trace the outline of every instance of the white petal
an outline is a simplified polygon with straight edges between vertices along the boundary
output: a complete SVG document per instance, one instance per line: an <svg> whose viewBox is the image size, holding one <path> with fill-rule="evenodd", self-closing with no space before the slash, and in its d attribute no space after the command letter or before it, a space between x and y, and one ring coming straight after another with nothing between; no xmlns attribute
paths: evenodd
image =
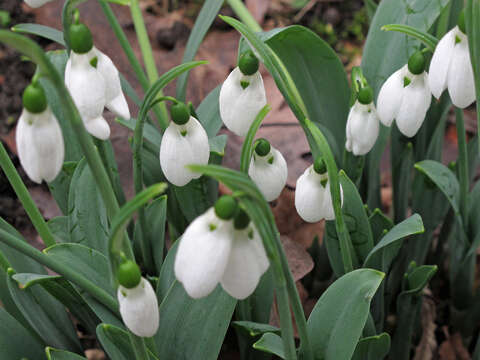
<svg viewBox="0 0 480 360"><path fill-rule="evenodd" d="M351 109L349 115L347 122L347 150L352 152L357 156L364 155L372 149L378 137L379 131L379 119L375 108L373 104L367 105L362 105L357 101Z"/></svg>
<svg viewBox="0 0 480 360"><path fill-rule="evenodd" d="M459 28L454 28L447 33L438 43L435 50L430 64L429 73L429 85L432 93L438 100L447 86L447 82L448 74L455 44L455 38Z"/></svg>
<svg viewBox="0 0 480 360"><path fill-rule="evenodd" d="M94 126L85 124L90 120L95 119L95 124L100 123L98 119L102 117L103 111L105 104L105 82L103 78L95 68L91 66L90 62L93 52L85 54L76 54L72 51L66 66L65 75L65 83L78 109L84 123L90 133L94 136L98 134L105 135L106 131L96 132L90 132L89 128L98 129Z"/></svg>
<svg viewBox="0 0 480 360"><path fill-rule="evenodd" d="M240 300L245 299L253 293L258 284L261 277L269 267L269 262L261 239L255 228L252 226L242 230L235 230L233 244L227 266L223 275L221 282L223 289L233 297Z"/></svg>
<svg viewBox="0 0 480 360"><path fill-rule="evenodd" d="M288 173L287 164L282 154L276 149L272 147L270 153L262 157L254 153L251 160L248 174L258 187L265 197L267 201L273 201L278 197L286 184ZM273 161L270 165L269 160L273 157Z"/></svg>
<svg viewBox="0 0 480 360"><path fill-rule="evenodd" d="M163 135L160 150L160 162L162 170L167 180L177 186L184 186L193 179L202 176L197 173L192 172L185 166L192 164L207 164L209 157L209 147L207 134L201 125L195 118L191 117L188 123L184 125L177 125L172 122ZM181 134L186 131L185 135Z"/></svg>
<svg viewBox="0 0 480 360"><path fill-rule="evenodd" d="M448 75L448 90L453 104L459 108L465 108L472 104L475 100L475 94L474 75L470 55L468 41L467 37L460 33L461 42L455 45L453 52L453 56L450 65Z"/></svg>
<svg viewBox="0 0 480 360"><path fill-rule="evenodd" d="M54 0L24 0L29 6L33 8L37 8L42 6L47 3L52 1Z"/></svg>
<svg viewBox="0 0 480 360"><path fill-rule="evenodd" d="M186 230L181 239L177 252L174 266L175 276L183 285L188 295L194 298L200 298L208 295L213 291L221 279L226 268L232 246L233 238L233 228L232 221L224 221L217 218L214 212L213 207L204 214L195 219Z"/></svg>
<svg viewBox="0 0 480 360"><path fill-rule="evenodd" d="M117 69L109 57L94 47L95 53L98 59L97 66L98 72L102 75L105 81L105 97L106 107L116 115L127 120L131 117L128 105L122 90L119 74Z"/></svg>
<svg viewBox="0 0 480 360"><path fill-rule="evenodd" d="M84 123L86 129L89 133L97 138L102 140L106 140L109 138L110 134L110 128L107 122L103 117L104 116L102 116L95 118L86 120Z"/></svg>
<svg viewBox="0 0 480 360"><path fill-rule="evenodd" d="M19 158L22 166L30 179L40 184L44 179L48 182L54 180L62 168L64 157L64 143L61 129L56 118L48 106L45 111L39 114L33 114L24 109L18 123L16 131L16 139Z"/></svg>
<svg viewBox="0 0 480 360"><path fill-rule="evenodd" d="M401 103L403 90L403 85L405 73L405 66L391 75L383 85L379 93L377 101L377 109L380 120L385 126L391 126L392 122L397 114Z"/></svg>
<svg viewBox="0 0 480 360"><path fill-rule="evenodd" d="M323 199L324 216L325 220L333 220L335 219L335 215L332 200L330 188L330 182L327 182L325 189L326 189L324 198ZM341 205L342 207L343 205L343 189L341 185L340 184Z"/></svg>
<svg viewBox="0 0 480 360"><path fill-rule="evenodd" d="M146 279L142 278L140 283L135 288L129 289L119 286L117 293L117 297L119 302L120 312L123 321L129 330L139 337L152 337L157 332L159 324L159 311L157 298L155 292L150 283Z"/></svg>
<svg viewBox="0 0 480 360"><path fill-rule="evenodd" d="M266 105L266 97L265 90L262 78L258 71L253 75L248 77L243 75L237 66L230 74L223 84L220 92L219 103L220 115L227 128L239 136L245 136L250 126L253 122L261 109ZM250 83L244 90L240 83L243 78Z"/></svg>
<svg viewBox="0 0 480 360"><path fill-rule="evenodd" d="M418 131L423 123L431 103L431 94L427 79L428 74L424 73L416 76L411 76L411 82L408 86L404 88L402 103L400 109L396 118L397 126L402 134L408 137L413 137Z"/></svg>
<svg viewBox="0 0 480 360"><path fill-rule="evenodd" d="M324 203L325 189L321 184L322 177L313 170L313 166L309 166L306 170L297 180L295 194L295 206L301 218L308 222L315 222L319 221L325 217L324 212Z"/></svg>

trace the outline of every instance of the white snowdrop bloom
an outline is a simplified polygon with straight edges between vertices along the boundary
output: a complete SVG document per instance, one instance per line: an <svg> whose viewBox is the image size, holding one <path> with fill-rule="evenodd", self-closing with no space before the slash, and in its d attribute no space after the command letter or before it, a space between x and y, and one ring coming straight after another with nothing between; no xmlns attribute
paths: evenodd
<svg viewBox="0 0 480 360"><path fill-rule="evenodd" d="M42 6L54 0L24 0L26 4L33 8L37 8Z"/></svg>
<svg viewBox="0 0 480 360"><path fill-rule="evenodd" d="M329 220L334 220L335 217L330 189L330 184L328 180L328 175L326 171L321 174L317 173L314 169L314 165L310 165L305 171L297 180L295 194L295 206L300 217L307 222L316 222L322 219ZM343 205L343 190L340 184L341 196L341 200Z"/></svg>
<svg viewBox="0 0 480 360"><path fill-rule="evenodd" d="M266 95L262 77L258 70L259 64L258 60L251 50L243 54L240 59L239 64L230 74L223 84L220 92L219 101L219 107L222 120L228 129L240 136L245 136L256 117L260 111L266 104Z"/></svg>
<svg viewBox="0 0 480 360"><path fill-rule="evenodd" d="M429 82L432 93L438 100L444 91L447 87L453 104L459 108L466 108L475 101L475 91L473 69L470 56L468 39L465 33L457 26L451 30L441 39L436 48L431 61L429 72Z"/></svg>
<svg viewBox="0 0 480 360"><path fill-rule="evenodd" d="M188 295L194 298L204 297L211 293L220 282L225 291L237 299L244 299L253 293L262 275L268 269L269 264L262 241L247 215L241 209L232 222L232 218L237 210L232 208L228 209L228 213L217 211L219 202L236 202L231 196L224 196L217 201L216 205L191 223L181 238L177 252L174 266L175 276L183 285Z"/></svg>
<svg viewBox="0 0 480 360"><path fill-rule="evenodd" d="M382 123L387 126L390 126L395 118L396 122L398 128L402 134L408 137L413 137L418 131L423 123L431 103L431 93L428 81L428 73L422 70L419 74L414 74L409 70L409 66L405 65L390 76L381 88L377 101L378 114Z"/></svg>
<svg viewBox="0 0 480 360"><path fill-rule="evenodd" d="M40 184L43 180L50 182L56 178L62 168L64 157L64 142L61 130L57 120L48 106L42 113L32 113L25 109L23 110L16 129L16 140L18 155L23 168L31 180Z"/></svg>
<svg viewBox="0 0 480 360"><path fill-rule="evenodd" d="M163 135L159 155L161 168L168 181L177 186L183 186L189 183L193 179L199 178L202 174L193 172L185 166L195 164L203 165L208 164L210 153L208 137L206 132L198 120L188 114L186 117L188 121L182 124L175 123L175 119L170 124ZM174 117L172 111L172 119Z"/></svg>
<svg viewBox="0 0 480 360"><path fill-rule="evenodd" d="M159 313L157 297L153 288L147 279L142 278L136 287L128 288L120 285L117 291L117 296L120 308L120 312L122 319L126 326L131 332L140 337L152 337L157 332L159 325Z"/></svg>
<svg viewBox="0 0 480 360"><path fill-rule="evenodd" d="M373 102L365 105L361 103L357 100L350 110L347 121L346 130L346 150L353 153L354 155L358 156L367 154L373 147L378 137L379 131L379 119Z"/></svg>
<svg viewBox="0 0 480 360"><path fill-rule="evenodd" d="M265 197L267 201L273 201L278 197L286 184L288 173L287 164L282 154L278 150L273 147L272 148L266 139L259 139L252 157L249 168L248 173L250 177L260 190Z"/></svg>

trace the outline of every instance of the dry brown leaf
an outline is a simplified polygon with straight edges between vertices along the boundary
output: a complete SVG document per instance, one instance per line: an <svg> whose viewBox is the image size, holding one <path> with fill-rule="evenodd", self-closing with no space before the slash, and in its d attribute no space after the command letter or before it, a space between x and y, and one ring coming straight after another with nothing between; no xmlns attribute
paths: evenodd
<svg viewBox="0 0 480 360"><path fill-rule="evenodd" d="M106 359L106 355L105 354L102 350L98 349L89 349L85 351L85 354L88 360L104 360Z"/></svg>
<svg viewBox="0 0 480 360"><path fill-rule="evenodd" d="M447 337L447 338L441 345L439 351L439 360L471 360L471 357L468 351L464 346L460 334L456 333L452 336L448 336L448 330L445 326L444 331Z"/></svg>
<svg viewBox="0 0 480 360"><path fill-rule="evenodd" d="M309 253L299 244L293 241L287 236L281 236L281 241L285 251L289 267L292 273L294 280L297 281L301 279L309 273L311 272L314 266L314 263Z"/></svg>
<svg viewBox="0 0 480 360"><path fill-rule="evenodd" d="M416 349L415 354L414 360L432 360L433 354L437 348L437 344L435 336L436 324L435 325L436 313L436 307L434 301L430 298L424 297L422 304L421 312L422 336L419 344Z"/></svg>

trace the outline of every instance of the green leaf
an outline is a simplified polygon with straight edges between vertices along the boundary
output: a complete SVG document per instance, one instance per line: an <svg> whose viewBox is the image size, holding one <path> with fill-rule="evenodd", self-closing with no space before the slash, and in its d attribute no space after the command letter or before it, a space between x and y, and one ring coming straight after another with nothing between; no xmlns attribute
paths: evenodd
<svg viewBox="0 0 480 360"><path fill-rule="evenodd" d="M393 126L391 140L391 161L393 189L394 222L397 223L403 221L407 215L409 204L409 194L411 190L411 185L413 173L414 156L413 151L413 146L411 142L405 142L405 137L400 132L395 124Z"/></svg>
<svg viewBox="0 0 480 360"><path fill-rule="evenodd" d="M191 31L186 46L183 58L182 59L182 64L193 60L198 49L223 4L223 0L206 0L203 5L201 10L196 19L194 26ZM182 101L185 101L186 91L188 76L188 72L178 77L177 85L176 98Z"/></svg>
<svg viewBox="0 0 480 360"><path fill-rule="evenodd" d="M48 221L47 225L54 236L56 243L64 243L71 242L69 229L68 226L68 216L58 216Z"/></svg>
<svg viewBox="0 0 480 360"><path fill-rule="evenodd" d="M68 225L71 241L77 243L93 248L103 254L107 254L108 248L108 240L109 228L107 215L105 206L90 168L85 159L82 159L76 167L70 186L68 206Z"/></svg>
<svg viewBox="0 0 480 360"><path fill-rule="evenodd" d="M152 247L153 257L159 274L163 263L165 247L165 231L167 207L167 196L164 195L155 200L145 208L145 213L146 231L143 235L147 241L151 244Z"/></svg>
<svg viewBox="0 0 480 360"><path fill-rule="evenodd" d="M88 360L84 357L80 356L77 354L66 351L54 349L48 346L45 350L47 356L47 360Z"/></svg>
<svg viewBox="0 0 480 360"><path fill-rule="evenodd" d="M423 265L415 268L407 277L407 286L404 292L406 294L418 295L426 286L432 277L433 277L439 268L435 265Z"/></svg>
<svg viewBox="0 0 480 360"><path fill-rule="evenodd" d="M203 126L207 133L209 139L215 136L218 132L223 124L222 120L220 116L219 107L219 95L221 87L220 84L210 92L203 100L199 106L196 110L200 122Z"/></svg>
<svg viewBox="0 0 480 360"><path fill-rule="evenodd" d="M480 129L480 69L479 71L480 63L480 0L467 0L467 4L465 10L466 29L469 43L470 55L474 74L477 105L477 125ZM480 133L476 136L480 137Z"/></svg>
<svg viewBox="0 0 480 360"><path fill-rule="evenodd" d="M13 317L7 312L4 308L0 307L0 348L5 359L42 359L44 354L43 345L36 339Z"/></svg>
<svg viewBox="0 0 480 360"><path fill-rule="evenodd" d="M191 299L185 291L182 284L175 279L173 271L175 256L178 245L178 240L169 251L160 274L157 292L161 301L160 310L160 327L155 337L158 352L164 359L176 359L189 358L193 353L197 359L208 360L217 360L228 326L236 304L236 300L227 294L220 286L207 297L200 299Z"/></svg>
<svg viewBox="0 0 480 360"><path fill-rule="evenodd" d="M315 358L329 360L350 360L361 335L369 313L370 302L385 275L379 271L368 269L359 269L344 275L333 283L323 294L315 306L307 322L308 331Z"/></svg>
<svg viewBox="0 0 480 360"><path fill-rule="evenodd" d="M240 329L249 335L249 336L254 337L262 335L269 332L274 334L280 335L282 329L266 324L259 323L248 321L236 321L232 322L233 327ZM282 347L283 350L283 344Z"/></svg>
<svg viewBox="0 0 480 360"><path fill-rule="evenodd" d="M397 255L401 245L400 241L403 241L406 237L422 233L425 231L421 217L417 214L415 214L393 227L370 252L365 260L364 267L374 268L384 272L388 272L391 263Z"/></svg>
<svg viewBox="0 0 480 360"><path fill-rule="evenodd" d="M389 231L394 225L391 219L384 215L380 209L376 208L372 213L369 218L370 227L371 227L375 246L380 241L384 234L384 231Z"/></svg>
<svg viewBox="0 0 480 360"><path fill-rule="evenodd" d="M20 33L30 34L42 37L48 39L61 45L65 47L65 42L63 36L63 32L48 26L38 24L30 23L22 23L16 25L11 28L12 31Z"/></svg>
<svg viewBox="0 0 480 360"><path fill-rule="evenodd" d="M282 338L278 335L269 332L264 334L258 341L253 344L253 348L257 350L275 355L282 359L285 359L284 352L283 342Z"/></svg>
<svg viewBox="0 0 480 360"><path fill-rule="evenodd" d="M77 162L64 162L64 163L60 172L54 180L48 184L50 192L54 198L62 213L62 214L67 215L68 213L68 200L70 188L71 181L73 177L77 164Z"/></svg>
<svg viewBox="0 0 480 360"><path fill-rule="evenodd" d="M417 29L411 26L400 24L387 24L389 25L384 25L381 29L385 31L394 31L402 33L415 38L420 41L433 53L439 41L436 37L426 32Z"/></svg>
<svg viewBox="0 0 480 360"><path fill-rule="evenodd" d="M353 356L351 360L380 360L384 359L389 352L391 343L390 336L386 333L382 333L382 334L374 336L361 339L358 343Z"/></svg>

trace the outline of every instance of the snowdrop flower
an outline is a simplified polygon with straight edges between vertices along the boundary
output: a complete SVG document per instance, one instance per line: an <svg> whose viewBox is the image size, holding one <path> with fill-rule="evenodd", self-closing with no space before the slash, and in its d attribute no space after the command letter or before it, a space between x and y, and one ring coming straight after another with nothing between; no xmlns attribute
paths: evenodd
<svg viewBox="0 0 480 360"><path fill-rule="evenodd" d="M92 36L88 28L83 24L77 22L70 27L69 34L72 51L65 70L65 83L79 111L85 126L88 132L99 139L106 140L110 135L110 127L102 115L105 106L116 115L126 119L130 119L130 114L127 102L121 88L119 74L111 59L93 46Z"/></svg>
<svg viewBox="0 0 480 360"><path fill-rule="evenodd" d="M440 41L437 46L433 55L430 66L429 82L432 93L438 99L447 87L453 104L459 108L466 108L475 101L475 91L473 69L470 56L468 40L466 33L464 15L463 10L459 19L458 25L447 33Z"/></svg>
<svg viewBox="0 0 480 360"><path fill-rule="evenodd" d="M268 202L269 201L273 201L278 197L286 184L288 172L287 164L282 154L277 149L273 148L267 140L262 138L257 141L248 172L249 176L258 187Z"/></svg>
<svg viewBox="0 0 480 360"><path fill-rule="evenodd" d="M351 152L355 155L358 156L367 154L373 147L378 137L379 131L379 120L375 106L373 103L373 90L368 86L363 88L359 91L358 98L353 106L350 110L347 121L346 130L346 147L347 151Z"/></svg>
<svg viewBox="0 0 480 360"><path fill-rule="evenodd" d="M159 311L157 298L154 290L150 283L145 278L141 277L140 268L133 262L127 260L120 265L117 274L118 279L120 284L117 291L117 296L119 304L121 317L126 326L131 332L140 337L152 337L157 332L159 325Z"/></svg>
<svg viewBox="0 0 480 360"><path fill-rule="evenodd" d="M41 183L43 179L48 182L53 181L57 176L61 170L64 158L64 143L61 129L56 118L48 106L43 87L35 81L25 89L23 96L23 102L24 108L18 123L16 130L16 141L19 159L21 164L29 178L36 183Z"/></svg>
<svg viewBox="0 0 480 360"><path fill-rule="evenodd" d="M419 51L413 54L406 65L391 75L384 84L381 89L377 100L378 112L381 121L385 126L390 126L395 118L398 129L402 134L408 137L413 137L418 131L423 123L431 103L431 92L428 80L428 75L425 70L425 59L422 53Z"/></svg>
<svg viewBox="0 0 480 360"><path fill-rule="evenodd" d="M171 113L172 121L163 135L159 155L161 168L168 181L177 186L183 186L189 183L193 179L199 178L201 174L193 172L186 167L188 164L199 164L203 165L208 164L210 153L207 133L197 119L190 115L190 112L185 104L179 102L171 106Z"/></svg>
<svg viewBox="0 0 480 360"><path fill-rule="evenodd" d="M323 159L318 158L313 165L307 168L297 181L295 195L295 206L300 217L307 222L316 222L322 219L334 221L335 217L330 189L330 184ZM341 200L343 205L343 191L340 184Z"/></svg>
<svg viewBox="0 0 480 360"><path fill-rule="evenodd" d="M261 75L258 70L259 66L259 62L251 50L242 54L238 65L230 74L223 84L220 92L219 101L219 106L221 118L228 129L240 136L245 136L256 117L260 111L266 104L266 97L264 85Z"/></svg>
<svg viewBox="0 0 480 360"><path fill-rule="evenodd" d="M230 196L222 196L213 207L193 221L182 236L177 252L174 266L175 276L183 285L188 295L194 298L204 297L211 293L219 283L226 292L238 299L244 299L253 293L261 277L269 267L269 262L259 235L254 226L250 224L250 220L244 211L238 209L235 199Z"/></svg>
<svg viewBox="0 0 480 360"><path fill-rule="evenodd" d="M37 8L42 6L54 0L24 0L26 4L33 8Z"/></svg>

